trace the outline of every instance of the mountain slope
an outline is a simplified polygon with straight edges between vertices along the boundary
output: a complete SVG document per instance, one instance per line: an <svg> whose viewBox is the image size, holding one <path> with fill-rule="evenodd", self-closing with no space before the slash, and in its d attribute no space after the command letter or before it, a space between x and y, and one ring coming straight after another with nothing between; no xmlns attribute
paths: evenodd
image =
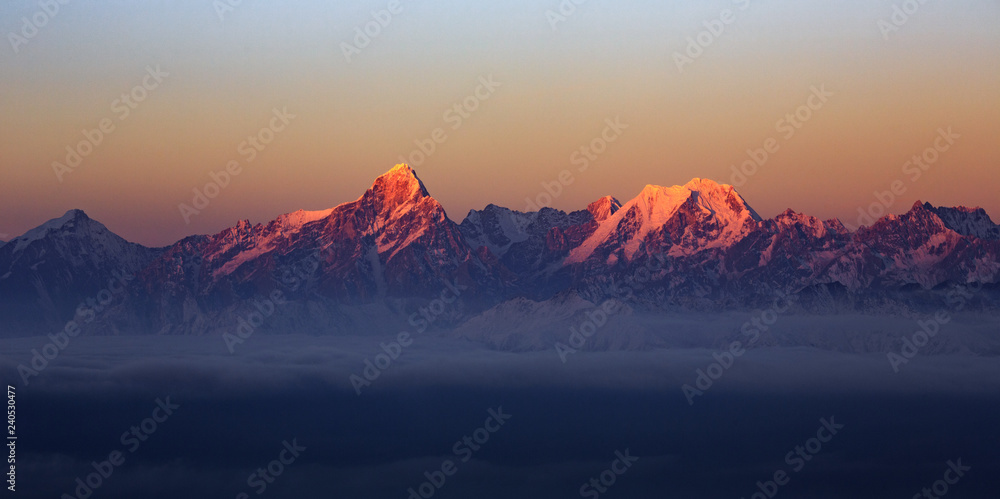
<svg viewBox="0 0 1000 499"><path fill-rule="evenodd" d="M579 245L596 230L598 226L621 206L617 200L609 196L589 204L588 209L568 213L550 208L542 208L539 212L523 213L490 204L482 211L472 210L459 227L467 242L478 251L490 255L517 279L513 284L519 294L531 297L546 298L566 287L571 277L569 270L563 262L571 250Z"/></svg>
<svg viewBox="0 0 1000 499"><path fill-rule="evenodd" d="M405 165L399 165L377 179L359 199L321 212L294 212L266 224L253 225L245 220L233 228L205 238L186 240L168 251L139 277L143 285L119 311L119 329L137 328L148 332L201 333L220 328L256 299L280 291L294 302L287 308L289 325L317 332L335 332L367 327L363 319L352 316L366 306L382 327L405 327L411 301L425 303L459 283L464 289L460 306L473 308L483 302L492 303L503 288L499 268L478 256L465 241L457 225L449 219L440 203L431 196L413 170ZM270 326L278 330L281 321L277 319ZM177 266L176 261L191 262L185 266ZM143 310L137 317L132 311Z"/></svg>
<svg viewBox="0 0 1000 499"><path fill-rule="evenodd" d="M822 220L789 210L771 219L763 220L733 187L701 179L669 188L650 185L624 204L609 195L571 213L545 208L528 214L493 205L470 212L460 225L453 222L410 167L401 164L377 178L358 199L321 211L296 211L259 225L244 221L213 235L190 236L164 249L150 249L125 241L79 211L70 212L0 246L0 309L9 319L0 324L0 335L32 334L61 328L89 296L87 331L93 334L210 334L240 330L331 334L421 331L433 327L472 329L488 324L480 333L462 335L499 346L531 348L561 335L562 322L579 322L588 309L614 297L638 315L615 317L615 327L682 312L747 311L772 307L776 297L796 296L791 313L920 315L946 309L967 286L980 290L961 303L971 310L989 313L1000 308L1000 239L997 225L979 208L942 208L918 202L904 215L889 215L853 233L837 220ZM641 346L643 333L627 339L603 338L596 344ZM126 288L108 282L116 272L135 274ZM505 330L503 337L488 337L495 330Z"/></svg>
<svg viewBox="0 0 1000 499"><path fill-rule="evenodd" d="M623 205L602 222L593 234L571 251L566 263L571 265L591 261L596 264L603 262L613 263L619 259L632 260L640 253L665 253L675 256L688 255L695 252L732 245L754 227L762 219L731 186L718 184L710 180L695 179L683 186L665 187L649 185L635 198Z"/></svg>
<svg viewBox="0 0 1000 499"><path fill-rule="evenodd" d="M854 289L869 287L892 288L914 285L927 289L946 283L995 283L1000 275L1000 240L982 240L972 235L964 235L950 228L930 205L917 202L907 214L885 216L870 227L863 227L854 234L854 246L846 259L837 262L827 275ZM967 212L965 217L957 216L961 210L945 210L952 224L962 227L970 227L977 219L976 212Z"/></svg>
<svg viewBox="0 0 1000 499"><path fill-rule="evenodd" d="M60 217L49 221L0 247L0 313L5 318L0 323L0 334L6 335L62 329L66 322L75 317L80 306L84 305L83 311L102 312L105 306L121 297L121 286L152 261L163 250L149 248L129 242L111 232L103 225L89 218L82 210L72 210Z"/></svg>
<svg viewBox="0 0 1000 499"><path fill-rule="evenodd" d="M995 224L986 212L981 208L955 207L957 208L934 207L928 203L922 203L918 201L917 205L921 205L926 209L935 213L948 228L964 236L973 236L981 239L992 240L1000 239L1000 225Z"/></svg>

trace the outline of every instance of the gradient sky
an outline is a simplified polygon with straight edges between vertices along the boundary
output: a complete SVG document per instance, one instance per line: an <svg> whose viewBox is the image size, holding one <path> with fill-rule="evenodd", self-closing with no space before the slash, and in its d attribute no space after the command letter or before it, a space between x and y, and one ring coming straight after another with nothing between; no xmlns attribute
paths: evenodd
<svg viewBox="0 0 1000 499"><path fill-rule="evenodd" d="M893 15L893 1L751 0L746 11L730 0L694 1L588 0L553 31L546 14L561 1L460 2L456 0L402 0L402 12L349 64L340 48L389 1L244 1L220 20L211 0L70 2L16 52L9 40L39 8L37 1L11 0L0 5L0 113L0 234L13 237L72 208L81 208L125 238L150 245L165 245L191 233L215 233L245 218L258 223L300 208L318 210L356 199L380 175L440 126L449 137L416 171L454 221L491 202L520 210L563 170L574 170L574 181L550 205L570 211L609 193L626 202L648 184L675 185L699 176L730 183L732 166L747 160L746 150L775 137L782 148L738 190L761 215L770 218L788 207L820 217L857 221L857 209L899 179L908 189L889 211L905 212L917 198L939 205L980 205L1000 221L1000 29L1000 2L992 0L929 1L885 41L876 23ZM188 225L177 208L232 159L244 170ZM117 127L78 168L58 181L51 166L106 117ZM681 74L672 57L725 8L736 9L735 20ZM901 170L906 160L933 145L940 127L950 127L962 137L915 183ZM600 136L606 119L618 117L630 127L583 173L569 162L574 151ZM238 150L241 141L268 125L275 107L297 116L250 164ZM775 123L806 102L814 85L835 93L792 138L784 140ZM150 64L171 74L124 120L113 110L112 101L142 82ZM444 112L474 92L480 77L491 76L503 85L454 131Z"/></svg>

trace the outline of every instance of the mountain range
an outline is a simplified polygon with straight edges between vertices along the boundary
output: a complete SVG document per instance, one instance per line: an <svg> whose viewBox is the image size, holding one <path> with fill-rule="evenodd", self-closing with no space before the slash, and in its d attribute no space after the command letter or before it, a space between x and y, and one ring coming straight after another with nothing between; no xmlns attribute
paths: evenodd
<svg viewBox="0 0 1000 499"><path fill-rule="evenodd" d="M165 248L148 248L123 239L77 209L0 245L0 336L38 335L60 330L72 319L90 334L212 334L244 327L262 331L319 334L356 334L433 329L477 336L477 331L516 328L532 316L562 330L611 298L623 303L630 313L653 317L689 312L710 313L767 309L777 296L795 294L795 313L919 316L948 307L956 291L975 288L962 307L993 314L1000 300L1000 229L981 208L940 208L918 201L906 214L886 216L853 232L838 220L822 220L789 210L771 219L763 219L733 187L702 178L674 188L649 185L627 203L607 196L574 213L547 208L529 214L493 205L470 211L461 223L453 222L410 167L401 164L379 177L360 198L324 211L287 213L265 224L240 223L216 234L189 236Z"/></svg>

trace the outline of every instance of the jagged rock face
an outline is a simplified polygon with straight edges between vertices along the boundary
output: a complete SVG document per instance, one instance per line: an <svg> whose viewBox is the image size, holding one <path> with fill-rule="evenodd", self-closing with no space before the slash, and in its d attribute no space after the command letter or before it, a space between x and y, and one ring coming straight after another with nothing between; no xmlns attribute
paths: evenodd
<svg viewBox="0 0 1000 499"><path fill-rule="evenodd" d="M457 277L470 285L474 281L492 282L492 271L464 241L457 225L449 220L442 206L429 195L410 167L400 166L384 175L357 201L336 207L330 216L306 226L295 237L295 244L305 247L319 243L325 248L331 248L331 261L323 269L323 288L341 298L359 298L366 300L380 296L426 296L440 291L443 281Z"/></svg>
<svg viewBox="0 0 1000 499"><path fill-rule="evenodd" d="M597 228L585 242L572 249L565 263L576 268L575 275L582 280L592 280L608 274L626 277L654 257L667 261L669 269L659 284L666 292L647 299L649 306L658 307L664 295L674 304L689 305L696 302L709 307L751 306L778 292L791 293L821 285L835 285L858 297L913 287L929 289L942 285L975 282L996 283L1000 277L996 239L988 239L998 227L980 210L936 208L918 202L908 214L885 217L872 226L852 234L838 220L824 221L789 210L771 220L762 220L733 188L697 178L687 185L668 188L650 185ZM943 213L949 220L946 224L938 213Z"/></svg>
<svg viewBox="0 0 1000 499"><path fill-rule="evenodd" d="M884 217L870 227L860 229L854 236L855 246L847 263L836 269L848 275L841 282L852 282L874 287L897 287L915 284L928 289L945 283L996 282L998 275L998 260L1000 245L996 240L981 240L975 236L961 234L948 226L931 206L917 202L908 213L899 216L891 215ZM961 211L953 210L949 212L952 223L967 226L974 218L974 212L963 222L953 215Z"/></svg>
<svg viewBox="0 0 1000 499"><path fill-rule="evenodd" d="M601 223L588 238L572 250L565 263L582 264L599 271L602 265L613 264L620 260L630 261L638 255L663 254L682 256L709 249L726 247L733 244L757 226L760 218L731 186L724 186L708 180L696 179L686 185L672 187L648 186L634 199L623 205Z"/></svg>
<svg viewBox="0 0 1000 499"><path fill-rule="evenodd" d="M38 334L40 326L62 328L81 300L102 290L115 270L136 274L127 289L103 308L92 329L102 333L207 333L233 329L254 303L279 291L288 302L264 329L324 333L413 327L412 313L457 285L462 287L462 297L435 316L436 325L458 324L509 300L527 298L536 302L568 303L567 293L591 302L604 300L608 290L631 287L630 305L637 310L726 310L766 306L777 293L802 293L814 309L869 312L927 305L941 288L974 282L989 285L977 302L980 308L995 308L1000 277L1000 229L981 209L939 208L918 202L906 215L890 215L852 234L837 220L823 221L790 210L764 221L732 187L699 178L677 187L648 186L625 204L609 196L571 214L549 208L527 214L492 205L471 212L460 225L454 224L409 166L400 165L379 177L359 199L322 211L289 213L263 225L244 221L215 235L188 237L165 249L151 249L128 243L79 212L71 212L0 246L0 298L9 319L0 326L2 334Z"/></svg>
<svg viewBox="0 0 1000 499"><path fill-rule="evenodd" d="M347 321L340 308L376 304L391 306L410 299L427 302L455 283L464 287L462 305L472 307L483 300L493 304L502 293L501 270L495 262L479 256L465 241L459 229L408 166L400 165L377 179L359 199L322 212L295 212L264 225L245 222L213 236L185 240L169 250L142 275L142 288L131 296L133 302L120 307L122 316L129 316L131 308L146 309L146 315L126 320L127 326L150 330L165 322L170 330L208 330L219 325L212 321L202 324L205 317L237 315L246 302L278 290L298 304L299 327L328 332Z"/></svg>
<svg viewBox="0 0 1000 499"><path fill-rule="evenodd" d="M0 314L4 318L0 323L1 335L52 333L62 330L66 323L77 315L78 308L89 317L91 310L101 311L110 303L121 298L118 290L163 251L127 242L79 210L71 210L61 217L49 221L0 247Z"/></svg>
<svg viewBox="0 0 1000 499"><path fill-rule="evenodd" d="M921 207L935 213L947 227L964 236L971 236L987 240L1000 240L1000 227L994 223L984 209L961 207L952 208L942 207L934 207L925 202Z"/></svg>
<svg viewBox="0 0 1000 499"><path fill-rule="evenodd" d="M772 219L764 221L742 239L720 253L720 274L732 276L736 293L759 290L766 294L777 289L787 293L816 282L817 277L831 261L844 252L851 241L850 233L837 221L824 221L789 210Z"/></svg>
<svg viewBox="0 0 1000 499"><path fill-rule="evenodd" d="M587 211L593 216L594 221L599 222L597 223L603 222L615 214L622 206L618 200L610 196L606 196L588 205Z"/></svg>
<svg viewBox="0 0 1000 499"><path fill-rule="evenodd" d="M460 227L466 241L471 245L491 254L511 278L507 280L509 285L508 294L512 293L541 298L546 297L568 285L569 273L564 271L562 263L570 249L580 244L598 225L593 211L580 211L568 213L546 207L535 213L522 213L490 204L482 211L471 211Z"/></svg>

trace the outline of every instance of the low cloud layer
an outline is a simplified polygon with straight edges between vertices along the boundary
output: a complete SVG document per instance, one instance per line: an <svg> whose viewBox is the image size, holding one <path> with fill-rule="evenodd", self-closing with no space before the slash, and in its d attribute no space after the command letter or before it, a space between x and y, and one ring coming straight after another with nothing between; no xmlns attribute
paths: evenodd
<svg viewBox="0 0 1000 499"><path fill-rule="evenodd" d="M863 490L919 493L923 478L939 473L946 460L962 456L976 464L976 474L962 485L969 491L987 490L1000 467L990 444L1000 436L992 423L999 416L1000 370L994 359L962 355L919 355L896 375L883 354L854 355L803 348L751 350L737 359L690 405L681 386L697 386L698 373L715 363L721 350L658 350L646 352L576 353L563 363L555 350L518 354L493 351L468 342L418 337L358 395L349 377L365 377L366 364L396 338L253 337L231 356L220 337L78 338L24 387L16 370L44 340L36 337L1 342L0 373L17 388L21 429L19 453L20 487L52 497L73 492L74 483L113 451L126 449L126 460L100 488L100 497L257 497L247 479L279 457L283 442L295 439L307 449L266 489L266 497L405 497L448 459L455 460L454 444L481 427L490 410L500 407L513 418L452 475L433 497L579 497L580 486L609 467L617 451L628 449L641 460L613 487L615 497L645 497L667 493L675 497L751 496L755 483L786 467L785 454L815 434L820 418L835 417L847 428L784 489L799 497L865 497ZM122 434L142 422L165 396L180 406L133 454L121 443Z"/></svg>

